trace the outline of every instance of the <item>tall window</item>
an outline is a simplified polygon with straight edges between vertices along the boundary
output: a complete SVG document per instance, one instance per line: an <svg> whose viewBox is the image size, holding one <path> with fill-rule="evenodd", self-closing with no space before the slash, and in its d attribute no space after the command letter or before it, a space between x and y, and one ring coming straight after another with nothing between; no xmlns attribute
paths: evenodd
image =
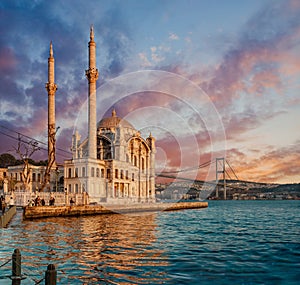
<svg viewBox="0 0 300 285"><path fill-rule="evenodd" d="M91 176L94 177L95 175L94 171L95 173L94 168L94 167L91 167Z"/></svg>
<svg viewBox="0 0 300 285"><path fill-rule="evenodd" d="M96 171L96 177L99 177L100 175L99 168L97 168Z"/></svg>
<svg viewBox="0 0 300 285"><path fill-rule="evenodd" d="M134 156L134 166L137 166L137 158L138 157Z"/></svg>
<svg viewBox="0 0 300 285"><path fill-rule="evenodd" d="M104 170L105 169L101 168L101 178L104 178Z"/></svg>
<svg viewBox="0 0 300 285"><path fill-rule="evenodd" d="M71 175L71 168L69 168L68 171L68 178L69 178L73 177Z"/></svg>
<svg viewBox="0 0 300 285"><path fill-rule="evenodd" d="M32 181L35 182L36 180L36 173L33 173L32 176Z"/></svg>
<svg viewBox="0 0 300 285"><path fill-rule="evenodd" d="M134 173L132 173L132 181L134 181Z"/></svg>
<svg viewBox="0 0 300 285"><path fill-rule="evenodd" d="M78 168L75 168L75 177L78 177Z"/></svg>
<svg viewBox="0 0 300 285"><path fill-rule="evenodd" d="M118 169L115 169L115 178L118 178Z"/></svg>
<svg viewBox="0 0 300 285"><path fill-rule="evenodd" d="M120 171L120 175L121 177L119 178L124 179L124 175L123 170Z"/></svg>
<svg viewBox="0 0 300 285"><path fill-rule="evenodd" d="M143 156L142 158L142 162L141 160L142 166L142 171L144 171L145 167L145 160Z"/></svg>
<svg viewBox="0 0 300 285"><path fill-rule="evenodd" d="M86 176L85 171L85 167L82 167L82 177L85 177Z"/></svg>
<svg viewBox="0 0 300 285"><path fill-rule="evenodd" d="M110 169L107 169L107 179L110 179L111 177Z"/></svg>

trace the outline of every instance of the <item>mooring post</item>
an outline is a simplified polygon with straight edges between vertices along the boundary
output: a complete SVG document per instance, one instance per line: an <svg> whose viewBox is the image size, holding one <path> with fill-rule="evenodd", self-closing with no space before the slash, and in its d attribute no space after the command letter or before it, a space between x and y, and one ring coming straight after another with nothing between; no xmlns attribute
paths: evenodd
<svg viewBox="0 0 300 285"><path fill-rule="evenodd" d="M11 278L12 282L12 285L17 285L21 284L21 254L19 249L15 249L12 255L12 274Z"/></svg>
<svg viewBox="0 0 300 285"><path fill-rule="evenodd" d="M45 273L45 285L56 285L57 276L57 272L55 266L56 265L50 264L49 264Z"/></svg>

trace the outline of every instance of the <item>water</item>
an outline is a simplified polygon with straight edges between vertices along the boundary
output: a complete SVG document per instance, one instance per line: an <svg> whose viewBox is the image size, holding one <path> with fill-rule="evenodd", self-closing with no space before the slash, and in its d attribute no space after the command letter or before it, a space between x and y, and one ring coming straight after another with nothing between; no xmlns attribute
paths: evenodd
<svg viewBox="0 0 300 285"><path fill-rule="evenodd" d="M22 273L28 275L21 285L32 284L43 278L48 263L54 263L58 270L58 284L240 284L299 284L300 276L300 201L210 201L207 209L132 215L113 215L73 218L51 218L34 221L22 221L20 214L16 216L8 228L0 230L0 266L9 259L15 248L19 248L22 254ZM0 284L11 284L10 280L4 277L11 273L11 263L0 267Z"/></svg>

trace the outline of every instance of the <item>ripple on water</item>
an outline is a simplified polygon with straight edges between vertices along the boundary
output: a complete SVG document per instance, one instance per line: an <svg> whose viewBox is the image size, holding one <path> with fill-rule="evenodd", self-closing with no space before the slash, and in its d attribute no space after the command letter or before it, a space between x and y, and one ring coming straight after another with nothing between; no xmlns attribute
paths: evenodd
<svg viewBox="0 0 300 285"><path fill-rule="evenodd" d="M18 247L21 251L24 272L30 276L21 285L34 284L33 279L37 280L43 277L45 269L50 262L56 264L58 269L58 284L229 284L297 284L300 277L298 270L300 266L300 236L299 232L300 218L299 208L300 201L216 201L210 203L208 208L203 210L192 210L141 215L111 215L75 218L52 218L33 221L22 221L19 214L6 229L1 230L0 255L1 261L11 257L13 250ZM0 276L11 270L9 265L0 268Z"/></svg>

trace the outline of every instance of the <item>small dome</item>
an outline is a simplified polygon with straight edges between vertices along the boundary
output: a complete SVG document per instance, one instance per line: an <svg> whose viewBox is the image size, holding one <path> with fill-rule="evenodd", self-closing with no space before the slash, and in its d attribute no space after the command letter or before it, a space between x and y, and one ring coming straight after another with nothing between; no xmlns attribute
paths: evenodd
<svg viewBox="0 0 300 285"><path fill-rule="evenodd" d="M134 129L134 128L129 122L124 119L119 118L116 114L115 108L114 110L113 108L112 115L113 116L106 118L104 118L98 122L97 127L97 129L102 128L112 128L121 127Z"/></svg>

